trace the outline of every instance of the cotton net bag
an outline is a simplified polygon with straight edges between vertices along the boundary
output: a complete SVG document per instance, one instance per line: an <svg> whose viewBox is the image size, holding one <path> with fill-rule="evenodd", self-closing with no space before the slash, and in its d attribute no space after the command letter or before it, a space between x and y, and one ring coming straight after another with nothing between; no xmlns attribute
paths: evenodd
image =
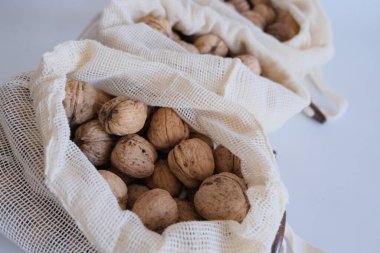
<svg viewBox="0 0 380 253"><path fill-rule="evenodd" d="M271 4L277 8L289 11L300 27L298 34L290 40L283 43L265 32L220 0L143 0L139 1L123 0L114 0L100 15L96 16L82 34L80 38L91 38L102 42L103 44L123 50L123 44L129 40L129 32L125 32L126 26L137 23L141 18L150 14L166 17L173 28L187 35L214 33L225 41L233 54L242 54L246 53L255 55L259 60L264 76L282 85L295 93L299 97L297 103L310 104L312 92L314 100L322 100L330 102L322 104L321 111L327 119L334 119L339 117L346 111L347 103L345 99L335 94L325 83L322 76L321 67L333 57L334 51L332 39L331 25L318 0L306 1L272 0ZM279 128L283 124L276 124L272 122L267 126L266 122L261 122L265 131L270 132ZM306 84L311 83L317 88L318 93L314 92Z"/></svg>
<svg viewBox="0 0 380 253"><path fill-rule="evenodd" d="M89 40L68 42L56 47L53 52L45 54L39 68L35 72L21 75L0 87L0 192L1 232L29 252L244 252L269 252L287 203L287 193L280 179L272 150L264 133L268 129L276 129L307 105L298 93L268 79L255 75L238 60L205 55L190 55L172 41L145 25L132 24L101 30L104 36L108 32L107 44ZM122 212L106 183L85 156L70 139L70 130L62 103L65 96L65 85L67 78L86 81L111 94L127 96L154 106L171 107L196 130L212 137L216 143L222 144L242 159L242 172L249 187L247 194L250 204L250 212L241 224L233 221L210 221L178 223L167 228L161 235L146 229L136 215L129 211ZM190 9L204 10L191 2L181 2Z"/></svg>
<svg viewBox="0 0 380 253"><path fill-rule="evenodd" d="M266 93L283 87L254 75L239 62L211 56L202 56L179 53L171 60L177 63L176 68L157 61L148 60L139 55L108 48L94 41L67 42L57 47L54 51L45 55L39 69L34 72L30 81L26 75L2 86L0 91L1 111L1 189L5 194L2 198L2 232L30 252L50 252L61 248L64 252L87 250L88 243L78 230L77 225L89 241L101 252L268 252L280 223L287 199L286 191L280 180L272 150L259 124L252 113L231 100L219 95L223 87L229 88L229 84L257 86L252 92L266 88ZM65 84L68 77L92 83L99 88L113 95L124 95L154 106L172 107L195 129L211 136L216 142L221 143L240 156L243 162L243 174L249 186L247 194L251 205L250 212L241 224L231 221L189 222L172 225L161 235L146 229L137 216L129 211L121 211L109 188L93 166L74 143L70 141L70 130L62 102L65 96ZM263 100L262 107L270 107L269 100ZM160 40L159 34L152 34L154 40ZM213 71L203 70L206 63ZM157 49L163 56L166 49ZM69 215L65 215L62 205Z"/></svg>

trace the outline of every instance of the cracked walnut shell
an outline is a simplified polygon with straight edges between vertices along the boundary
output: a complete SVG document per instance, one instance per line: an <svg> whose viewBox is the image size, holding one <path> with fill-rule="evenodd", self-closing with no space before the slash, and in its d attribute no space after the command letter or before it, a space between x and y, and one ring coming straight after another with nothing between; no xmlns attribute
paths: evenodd
<svg viewBox="0 0 380 253"><path fill-rule="evenodd" d="M160 189L153 189L141 195L136 201L132 209L133 212L137 214L145 226L149 229L154 231L161 232L167 227L177 222L178 218L178 209L177 204L175 201L167 191Z"/></svg>
<svg viewBox="0 0 380 253"><path fill-rule="evenodd" d="M125 97L120 96L113 99L104 104L101 109L99 113L99 119L106 132L120 136L137 133L139 131L143 128L148 114L148 106L141 102L132 100Z"/></svg>
<svg viewBox="0 0 380 253"><path fill-rule="evenodd" d="M94 166L100 166L105 164L109 162L109 161L113 146L115 145L115 141L112 136L105 132L98 120L93 120L79 126L75 132L74 143L79 147L89 160Z"/></svg>
<svg viewBox="0 0 380 253"><path fill-rule="evenodd" d="M186 187L190 188L194 188L198 186L200 182L213 174L214 168L214 160L211 147L206 143L199 139L196 138L183 141L172 149L168 155L168 159L169 167L172 172Z"/></svg>
<svg viewBox="0 0 380 253"><path fill-rule="evenodd" d="M150 142L158 149L162 150L166 150L173 147L179 143L183 140L189 138L189 127L178 115L173 109L167 108L160 108L153 114L149 129L148 130L147 136Z"/></svg>
<svg viewBox="0 0 380 253"><path fill-rule="evenodd" d="M231 173L224 172L212 176L203 181L199 189L195 195L194 202L197 212L204 218L208 220L233 220L240 222L245 218L249 208L249 203L246 197L245 193L247 189L245 182L242 179Z"/></svg>
<svg viewBox="0 0 380 253"><path fill-rule="evenodd" d="M65 90L65 97L63 103L64 108L68 119L71 126L79 125L90 120L95 117L99 110L102 105L106 102L111 99L111 96L107 94L100 90L98 90L90 84L80 81L68 79L66 83Z"/></svg>
<svg viewBox="0 0 380 253"><path fill-rule="evenodd" d="M154 168L154 164L157 158L157 154L152 144L151 144L141 136L134 134L128 135L120 139L113 150L111 156L111 162L114 167L132 177L137 178L143 178L152 175Z"/></svg>

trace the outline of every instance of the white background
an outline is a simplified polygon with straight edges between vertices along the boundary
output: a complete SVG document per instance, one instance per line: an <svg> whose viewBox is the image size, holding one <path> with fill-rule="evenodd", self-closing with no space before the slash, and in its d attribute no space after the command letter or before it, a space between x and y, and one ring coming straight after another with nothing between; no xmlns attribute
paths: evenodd
<svg viewBox="0 0 380 253"><path fill-rule="evenodd" d="M291 120L278 132L270 136L273 146L277 151L281 173L290 193L290 203L288 207L288 219L295 231L305 239L329 252L356 253L360 252L371 253L380 252L380 81L379 69L380 49L380 1L373 0L359 1L350 0L342 1L321 0L333 24L336 49L336 57L324 68L327 80L335 90L347 97L350 103L349 111L342 119L323 125L319 125L300 115ZM40 0L31 1L14 0L0 2L0 81L4 81L18 72L32 70L36 67L43 52L52 50L53 46L66 40L75 39L93 15L99 11L107 4L108 0L70 0L62 1ZM0 252L14 253L24 252L0 234Z"/></svg>

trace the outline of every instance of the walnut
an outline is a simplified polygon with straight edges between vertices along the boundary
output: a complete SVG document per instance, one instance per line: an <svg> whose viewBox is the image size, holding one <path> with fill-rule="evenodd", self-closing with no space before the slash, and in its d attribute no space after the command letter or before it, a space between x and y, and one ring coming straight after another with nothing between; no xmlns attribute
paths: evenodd
<svg viewBox="0 0 380 253"><path fill-rule="evenodd" d="M241 13L245 17L257 26L262 29L265 27L266 23L265 17L263 16L259 13L253 10L249 10Z"/></svg>
<svg viewBox="0 0 380 253"><path fill-rule="evenodd" d="M152 28L163 34L168 37L171 37L173 32L172 33L172 29L168 21L165 17L151 15L147 16L146 16L138 21L146 24Z"/></svg>
<svg viewBox="0 0 380 253"><path fill-rule="evenodd" d="M129 185L133 183L134 179L121 171L117 169L112 166L110 166L107 170L115 174L121 178L127 186L128 185Z"/></svg>
<svg viewBox="0 0 380 253"><path fill-rule="evenodd" d="M111 155L111 159L112 165L116 167L119 170L134 178L142 178L150 176L153 172L154 168L154 164L157 158L157 154L152 144L143 138L135 134L131 134L133 135L128 135L120 139L113 150Z"/></svg>
<svg viewBox="0 0 380 253"><path fill-rule="evenodd" d="M183 140L189 138L189 128L187 124L183 121L173 109L167 108L159 108L154 114L151 121L150 127L148 130L147 136L150 142L158 149L162 150L166 150L176 145Z"/></svg>
<svg viewBox="0 0 380 253"><path fill-rule="evenodd" d="M127 186L122 180L122 179L115 174L109 171L103 170L98 170L98 171L108 184L113 194L116 198L118 202L121 209L125 210L128 196L128 191Z"/></svg>
<svg viewBox="0 0 380 253"><path fill-rule="evenodd" d="M128 186L128 198L127 207L130 211L132 209L134 204L139 197L146 192L149 191L149 188L143 185L136 184L132 184Z"/></svg>
<svg viewBox="0 0 380 253"><path fill-rule="evenodd" d="M117 135L122 136L129 134L137 133L139 131L143 128L146 120L147 119L148 109L147 105L141 102L132 100L125 97L116 97L103 105L99 113L99 119L101 123L104 128L108 133Z"/></svg>
<svg viewBox="0 0 380 253"><path fill-rule="evenodd" d="M241 171L241 161L238 157L231 153L228 149L221 145L220 145L215 149L214 153L215 169L218 173L225 172L230 172L235 174L240 177L243 177Z"/></svg>
<svg viewBox="0 0 380 253"><path fill-rule="evenodd" d="M239 58L242 62L242 63L248 67L251 71L257 75L260 75L262 70L259 62L257 58L252 55L241 55L236 58Z"/></svg>
<svg viewBox="0 0 380 253"><path fill-rule="evenodd" d="M232 4L238 12L242 12L246 11L250 9L250 6L247 0L228 0L227 3Z"/></svg>
<svg viewBox="0 0 380 253"><path fill-rule="evenodd" d="M262 4L269 5L271 4L270 0L249 0L253 6L259 5Z"/></svg>
<svg viewBox="0 0 380 253"><path fill-rule="evenodd" d="M207 34L205 35L200 36L195 40L194 44L198 49L201 54L210 54L219 56L224 57L227 55L228 51L228 47L226 43L218 36L213 34Z"/></svg>
<svg viewBox="0 0 380 253"><path fill-rule="evenodd" d="M195 195L194 203L197 211L202 217L208 220L234 220L240 222L244 219L249 209L249 203L246 197L245 192L247 188L243 180L235 175L226 172L225 172L212 176L203 181L199 189Z"/></svg>
<svg viewBox="0 0 380 253"><path fill-rule="evenodd" d="M167 227L177 222L178 218L178 208L176 203L169 193L167 191L160 189L153 189L141 195L136 201L132 209L133 212L137 214L143 223L147 228L157 232L161 232Z"/></svg>
<svg viewBox="0 0 380 253"><path fill-rule="evenodd" d="M174 197L178 196L181 190L181 184L179 180L173 175L169 168L168 164L166 160L159 160L155 165L153 174L149 177L145 179L145 182L148 187L152 189L154 188L158 188L163 189L167 191Z"/></svg>
<svg viewBox="0 0 380 253"><path fill-rule="evenodd" d="M184 140L173 149L169 152L168 159L169 167L172 172L186 187L190 188L194 188L198 186L201 181L213 174L214 168L214 161L213 157L212 150L208 144L203 141L199 139L195 138L195 139Z"/></svg>
<svg viewBox="0 0 380 253"><path fill-rule="evenodd" d="M110 156L113 148L115 144L115 140L112 136L105 132L98 120L93 120L78 127L75 133L74 141L94 166L100 166L105 164L109 162Z"/></svg>
<svg viewBox="0 0 380 253"><path fill-rule="evenodd" d="M95 117L99 110L102 105L106 102L111 99L111 96L97 89L91 85L87 83L75 80L68 79L66 83L65 90L66 94L63 103L67 117L71 126L78 125L90 120Z"/></svg>
<svg viewBox="0 0 380 253"><path fill-rule="evenodd" d="M190 53L197 54L199 54L199 51L197 47L192 44L186 42L182 40L176 42L180 45Z"/></svg>
<svg viewBox="0 0 380 253"><path fill-rule="evenodd" d="M203 134L196 132L191 132L189 138L190 139L196 138L200 139L206 143L207 143L212 149L214 145L212 139L209 137Z"/></svg>
<svg viewBox="0 0 380 253"><path fill-rule="evenodd" d="M259 5L255 5L254 11L259 14L263 17L264 17L265 22L265 26L266 26L274 22L276 18L276 14L273 8L265 4L257 4Z"/></svg>
<svg viewBox="0 0 380 253"><path fill-rule="evenodd" d="M273 36L282 42L287 41L294 37L295 36L299 33L300 28L298 24L289 12L281 10L278 13L276 21L274 23L267 27L265 31Z"/></svg>
<svg viewBox="0 0 380 253"><path fill-rule="evenodd" d="M179 217L178 222L189 221L195 221L200 220L202 219L196 211L193 203L187 200L175 199L178 209L178 213Z"/></svg>

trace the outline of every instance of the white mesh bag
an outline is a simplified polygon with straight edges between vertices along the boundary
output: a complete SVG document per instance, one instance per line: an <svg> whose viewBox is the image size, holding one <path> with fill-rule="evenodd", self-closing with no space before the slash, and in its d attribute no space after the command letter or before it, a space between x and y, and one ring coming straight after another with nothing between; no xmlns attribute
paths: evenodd
<svg viewBox="0 0 380 253"><path fill-rule="evenodd" d="M287 201L286 192L280 180L272 151L264 134L254 115L239 104L218 94L224 89L234 89L235 85L255 87L249 90L253 98L262 96L262 89L272 99L260 99L262 108L270 107L276 99L275 91L285 89L269 80L254 75L238 61L211 56L190 55L186 53L178 53L175 58L165 49L154 49L156 53L161 55L162 61L152 61L142 57L144 50L138 54L111 49L93 41L67 42L57 47L52 53L45 54L39 69L34 73L31 81L19 85L17 80L2 86L0 93L1 109L2 142L1 171L10 178L17 172L20 178L17 186L4 180L1 185L8 194L4 212L20 220L22 228L17 228L5 215L6 225L1 224L2 231L30 251L39 252L51 252L58 244L66 252L79 246L84 250L89 245L80 234L71 217L90 241L100 252L268 252L279 225ZM145 102L150 105L172 107L195 129L208 134L240 156L243 162L243 174L249 186L248 195L251 206L249 213L242 224L232 221L195 222L181 223L170 226L161 236L145 228L136 215L129 211L122 212L105 182L87 159L69 138L70 131L62 103L66 76L89 82L114 95L125 95ZM14 207L22 196L13 194L13 187L29 193L26 195L33 198L34 203L28 205L20 204L18 209ZM61 232L55 241L48 235L34 229L34 225L50 231L58 227ZM160 34L154 33L151 38L156 41L161 40ZM205 71L189 65L209 66ZM29 231L28 235L35 233L38 237L28 237L22 230ZM168 57L173 62L172 67L164 63ZM15 163L13 172L8 171L10 162ZM151 31L148 27L142 26L142 33ZM70 216L65 215L60 205L64 207ZM28 241L29 246L18 240ZM36 250L32 245L39 245Z"/></svg>
<svg viewBox="0 0 380 253"><path fill-rule="evenodd" d="M146 15L152 14L166 17L174 28L187 35L213 33L221 37L227 43L231 53L250 53L255 55L259 60L265 76L272 80L281 84L299 96L306 104L310 104L310 90L305 85L308 76L322 96L328 98L334 104L320 109L327 118L332 119L341 116L347 108L347 103L345 99L337 95L325 84L320 70L321 66L329 61L332 57L334 52L330 22L327 18L318 0L302 0L298 1L286 0L271 0L272 4L278 8L288 10L300 26L300 32L289 41L283 43L263 31L220 0L143 0L139 1L123 0L113 0L107 8L92 21L81 37L95 39L109 46L123 50L123 41L129 40L128 35L123 32L127 25L133 24ZM266 132L275 130L282 125L271 122L267 128L266 122L261 122Z"/></svg>
<svg viewBox="0 0 380 253"><path fill-rule="evenodd" d="M188 54L179 45L143 24L134 24L133 19L153 11L178 13L177 25L192 33L190 26L196 15L204 21L209 20L217 33L225 28L211 20L216 19L233 28L237 22L204 5L189 1L142 1L114 1L104 12L103 16L94 23L82 37L94 37L104 44L89 40L67 42L56 47L53 52L45 54L39 68L31 74L22 75L0 87L0 192L0 231L29 252L269 252L287 203L287 193L280 179L272 150L264 133L276 129L308 104L308 95L296 85L292 75L277 65L273 65L274 76L284 76L284 86L254 74L238 60L205 55ZM249 187L247 194L251 206L248 215L241 224L233 221L212 221L179 223L171 226L161 235L146 229L136 215L129 211L122 212L107 185L93 166L70 139L70 130L62 103L65 95L64 90L67 77L88 82L113 95L124 95L154 106L172 107L187 122L195 129L212 137L216 142L224 145L241 158L243 175ZM227 44L250 48L250 43L231 33ZM194 32L207 32L211 29L208 22L196 25Z"/></svg>

